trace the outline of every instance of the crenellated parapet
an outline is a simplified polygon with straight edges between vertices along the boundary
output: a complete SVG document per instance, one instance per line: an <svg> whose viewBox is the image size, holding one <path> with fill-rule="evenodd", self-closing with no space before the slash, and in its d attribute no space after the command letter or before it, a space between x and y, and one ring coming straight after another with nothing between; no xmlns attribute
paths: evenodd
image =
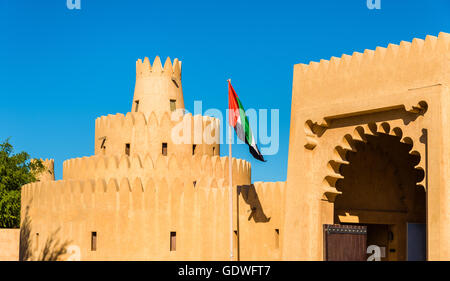
<svg viewBox="0 0 450 281"><path fill-rule="evenodd" d="M199 154L211 155L212 156L220 154L220 120L212 117L206 116L176 113L170 114L167 112L160 116L153 112L147 117L141 112L132 112L125 115L119 113L115 115L102 116L96 119L95 126L95 154L109 155L124 154L151 154L153 158L162 154L162 144L167 143L167 155L175 155L173 154L188 156Z"/></svg>
<svg viewBox="0 0 450 281"><path fill-rule="evenodd" d="M223 157L204 155L197 155L188 157L173 155L165 157L160 155L154 159L150 154L144 155L135 154L131 156L121 155L99 155L88 157L78 158L67 160L63 163L63 180L72 180L105 179L128 177L139 177L145 180L149 178L160 177L174 178L177 177L187 179L192 185L195 181L197 184L211 186L210 181L212 180L228 182L229 164L229 157ZM232 158L233 184L250 184L251 180L251 166L249 162L240 159Z"/></svg>
<svg viewBox="0 0 450 281"><path fill-rule="evenodd" d="M22 187L22 209L32 220L31 233L39 233L39 245L33 245L32 252L42 247L47 238L58 229L58 240L69 242L80 250L80 259L86 260L169 260L190 259L227 260L229 256L228 237L229 227L228 210L229 190L226 181L213 179L207 182L200 182L194 187L191 181L184 177L167 177L159 175L145 179L138 177L121 177L106 179L86 179L31 183ZM239 198L239 216L242 216L240 232L240 241L246 246L242 246L242 258L263 257L267 259L279 259L280 255L279 247L274 244L274 231L281 228L282 214L279 207L283 199L284 183L256 183L255 186L245 185L233 189L234 198ZM177 251L171 251L168 242L169 234L177 232ZM98 235L97 248L92 252L90 235L94 232ZM248 209L256 213L247 220L249 214ZM261 223L261 215L266 219ZM234 209L235 217L238 210ZM240 194L235 193L240 189Z"/></svg>
<svg viewBox="0 0 450 281"><path fill-rule="evenodd" d="M200 185L196 186L182 178L166 178L162 177L150 178L144 181L139 178L119 178L88 180L67 180L28 184L22 187L22 206L32 220L31 233L40 233L39 245L33 244L33 250L41 248L48 237L58 229L57 239L75 246L80 249L81 260L131 260L144 259L148 260L175 259L174 255L197 257L202 246L199 242L195 249L186 247L186 243L180 242L176 253L171 253L167 244L161 242L173 231L177 231L184 241L199 239L202 234L198 226L205 224L202 229L210 238L216 235L208 231L216 229L218 237L221 233L218 226L213 223L214 218L222 218L226 215L225 208L220 207L227 197L226 188L221 188L221 183L217 183L216 188L205 188ZM97 251L91 251L90 235L94 230L98 235ZM204 221L191 222L195 216L201 210ZM221 219L218 224L226 225L226 221ZM223 254L209 253L219 255Z"/></svg>
<svg viewBox="0 0 450 281"><path fill-rule="evenodd" d="M55 180L54 165L54 159L39 159L42 163L44 167L44 169L41 173L37 174L37 180L40 181L53 181ZM35 161L35 159L30 160L33 161Z"/></svg>
<svg viewBox="0 0 450 281"><path fill-rule="evenodd" d="M87 195L93 193L122 193L126 194L131 193L137 193L141 195L148 192L151 196L160 197L168 197L168 196L181 198L182 193L193 192L200 189L229 187L221 182L214 181L212 186L207 186L199 184L194 187L190 181L176 177L155 176L151 177L144 181L139 177L114 177L107 179L79 179L61 180L49 182L35 182L27 184L22 187L22 194L24 202L31 201L37 205L49 201L52 196L55 199L61 200L61 203L65 201L65 196L74 197L79 197L84 194Z"/></svg>
<svg viewBox="0 0 450 281"><path fill-rule="evenodd" d="M277 221L273 221L277 226L281 226L283 217L284 209L284 197L286 185L286 182L254 182L253 184L260 203L264 208L264 212L271 215Z"/></svg>
<svg viewBox="0 0 450 281"><path fill-rule="evenodd" d="M150 60L146 57L143 62L140 58L136 63L136 81L132 107L132 112L142 112L148 116L151 112L156 112L156 115L159 116L165 113L178 109L184 110L184 100L181 79L181 62L176 58L172 64L170 58L167 58L163 67L160 59L157 55L154 60L153 64L150 64Z"/></svg>
<svg viewBox="0 0 450 281"><path fill-rule="evenodd" d="M286 185L286 182L279 181L277 182L263 182L257 181L259 182L254 182L253 184L258 195L263 199L260 200L264 200L264 198L276 198L280 203L283 199L284 190Z"/></svg>
<svg viewBox="0 0 450 281"><path fill-rule="evenodd" d="M445 81L450 84L450 34L441 32L438 37L428 35L425 40L415 38L411 43L403 41L398 45L390 44L386 48L378 47L374 50L366 50L362 53L354 52L352 56L344 54L339 58L333 57L329 60L323 60L307 64L297 64L294 68L294 92L298 92L293 102L293 108L309 108L327 103L335 97L352 100L359 97L368 98L400 92L416 88L431 86Z"/></svg>
<svg viewBox="0 0 450 281"><path fill-rule="evenodd" d="M37 200L47 196L56 197L60 197L62 201L65 194L84 194L106 192L139 192L160 193L157 197L168 196L172 196L180 197L181 193L186 192L193 192L200 189L222 188L226 190L229 186L225 181L210 181L208 185L199 183L194 187L190 181L179 177L167 177L160 175L143 180L141 177L112 177L108 179L79 179L61 180L49 182L35 182L27 184L22 187L22 192L25 202L29 199L33 199L34 204L38 204ZM276 189L280 188L283 183L274 183L270 189L276 192ZM258 187L258 191L262 191L265 187Z"/></svg>
<svg viewBox="0 0 450 281"><path fill-rule="evenodd" d="M139 78L143 77L147 77L151 75L165 75L176 80L181 81L181 62L176 57L173 62L173 64L168 56L163 66L159 57L160 56L156 56L152 66L148 57L145 57L143 61L139 58L136 62L136 77Z"/></svg>

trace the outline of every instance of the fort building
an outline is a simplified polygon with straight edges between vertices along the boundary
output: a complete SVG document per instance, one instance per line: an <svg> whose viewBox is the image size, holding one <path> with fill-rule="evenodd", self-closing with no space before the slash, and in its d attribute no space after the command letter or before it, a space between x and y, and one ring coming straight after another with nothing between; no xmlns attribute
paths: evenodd
<svg viewBox="0 0 450 281"><path fill-rule="evenodd" d="M287 182L252 182L250 163L232 158L234 236L235 260L299 260L368 259L367 247L376 246L383 260L450 260L450 108L450 34L440 33L438 37L431 36L360 53L294 66ZM22 187L22 220L28 219L26 237L32 256L38 256L50 238L67 242L68 253L62 259L101 260L228 260L230 236L228 195L228 157L220 157L220 124L216 118L185 113L181 77L181 61L167 59L163 65L157 56L151 65L148 58L136 62L136 85L130 113L98 117L95 123L95 155L68 160L63 163L63 179L56 181L49 175ZM184 128L189 134L179 135L177 128Z"/></svg>
<svg viewBox="0 0 450 281"><path fill-rule="evenodd" d="M229 192L229 157L220 157L220 123L218 119L206 116L185 114L181 78L181 61L167 59L163 67L158 56L151 65L148 58L136 62L136 85L130 113L98 117L95 123L95 152L93 156L66 160L63 164L63 179L56 181L45 172L38 181L22 187L22 219L29 218L29 243L32 257L38 258L48 241L60 241L67 244L68 253L62 259L105 260L230 260ZM251 168L249 162L232 158L233 179L235 259L245 260L266 259L281 259L280 234L282 214L279 204L284 196L284 182L251 184ZM53 162L47 159L44 164L53 170Z"/></svg>

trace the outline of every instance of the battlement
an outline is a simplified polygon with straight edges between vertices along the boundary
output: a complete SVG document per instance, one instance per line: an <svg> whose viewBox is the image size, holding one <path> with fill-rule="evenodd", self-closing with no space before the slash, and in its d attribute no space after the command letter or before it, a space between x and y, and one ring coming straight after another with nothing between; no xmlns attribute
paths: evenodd
<svg viewBox="0 0 450 281"><path fill-rule="evenodd" d="M152 177L145 180L139 177L117 177L119 178L101 179L61 180L49 182L34 182L22 186L22 203L24 207L30 204L36 209L43 208L53 212L58 212L75 209L81 212L83 208L97 208L101 211L105 208L120 208L124 211L129 208L136 208L143 203L156 210L165 210L163 204L147 203L160 200L168 204L171 200L173 205L179 204L182 198L193 207L198 206L191 201L198 195L198 203L207 207L218 206L213 202L206 200L210 195L219 196L217 202L226 202L228 198L228 183L220 180L213 180L197 184L194 188L191 182L182 178ZM280 218L280 225L283 211L279 206L283 203L286 182L255 182L253 191L249 190L250 185L241 185L241 191L244 201L252 207L253 201L265 207L264 212ZM40 214L45 215L45 211ZM116 197L117 193L120 199Z"/></svg>
<svg viewBox="0 0 450 281"><path fill-rule="evenodd" d="M275 182L264 182L258 181L253 183L253 184L258 195L259 195L264 198L271 198L279 196L280 195L276 195L276 193L282 193L286 185L286 182L279 181Z"/></svg>
<svg viewBox="0 0 450 281"><path fill-rule="evenodd" d="M329 60L322 60L318 62L310 62L309 65L303 64L294 65L294 89L300 91L294 105L302 108L322 104L326 99L328 103L337 97L353 99L357 96L368 97L378 95L382 93L387 94L386 90L393 91L403 91L411 88L428 86L445 82L450 83L450 34L441 32L438 37L428 35L425 40L415 38L411 43L403 41L399 45L389 44L386 48L378 47L374 50L366 50L362 53L354 52L351 56L344 54L341 58L333 57Z"/></svg>
<svg viewBox="0 0 450 281"><path fill-rule="evenodd" d="M220 129L220 120L216 118L207 116L197 115L192 115L191 113L185 114L181 117L175 113L173 120L170 113L168 112L158 118L156 112L151 112L147 118L145 114L141 112L129 112L125 115L120 112L114 115L110 114L109 115L96 118L95 123L95 128L100 130L103 129L113 129L117 130L121 128L142 127L151 127L153 130L157 127L162 127L169 126L162 129L169 129L177 124L181 122L189 122L196 125L202 125L202 129L210 125L215 129Z"/></svg>
<svg viewBox="0 0 450 281"><path fill-rule="evenodd" d="M37 175L38 182L39 181L53 181L55 180L54 167L54 159L49 159L45 158L47 159L39 159L42 163L44 167L44 171ZM36 161L35 159L31 159L31 161Z"/></svg>
<svg viewBox="0 0 450 281"><path fill-rule="evenodd" d="M286 186L286 182L277 181L279 182L254 182L253 185L255 189L255 193L258 198L258 202L264 207L263 211L267 214L271 214L271 221L275 226L279 226L283 224L284 212L284 198ZM272 202L277 202L277 205L272 204Z"/></svg>
<svg viewBox="0 0 450 281"><path fill-rule="evenodd" d="M80 248L82 260L178 260L182 259L195 260L199 258L213 260L227 260L229 252L228 244L229 216L228 202L229 198L229 190L227 181L212 179L206 182L198 182L195 186L185 177L162 177L157 176L146 179L131 177L89 180L64 180L41 183L33 183L22 186L21 204L32 221L32 233L39 233L42 242L38 246L43 246L44 240L57 230L60 241L69 241ZM274 242L274 231L283 227L282 213L284 193L283 182L253 186L247 185L232 189L233 197L239 200L233 209L233 217L240 217L240 238L244 246L243 259L255 259L263 257L267 259L279 259L281 252L273 247L260 247ZM174 231L180 234L176 251L170 251L168 241L169 234ZM100 236L96 251L91 251L91 239L85 239L94 231Z"/></svg>
<svg viewBox="0 0 450 281"><path fill-rule="evenodd" d="M160 116L153 112L147 117L141 112L133 112L125 115L121 114L103 116L96 119L95 132L95 154L104 154L111 155L124 153L124 146L126 143L130 144L130 155L134 153L142 155L150 153L155 157L161 153L161 143L168 143L168 154L176 154L188 156L192 155L193 143L196 147L195 154L199 154L220 155L220 120L212 117L198 115L192 116L191 114L179 115L172 115L167 112Z"/></svg>
<svg viewBox="0 0 450 281"><path fill-rule="evenodd" d="M157 55L152 66L147 56L143 62L139 59L136 63L136 79L135 88L131 110L133 112L144 112L148 117L151 112L155 112L157 116L163 115L166 112L173 111L175 108L184 110L184 102L181 79L181 62L177 59L174 60L173 65L169 57L166 61L163 68L160 59Z"/></svg>
<svg viewBox="0 0 450 281"><path fill-rule="evenodd" d="M38 159L32 159L29 161L34 162L32 161L40 160L44 166L46 166L50 167L54 165L54 159L49 159L45 158L45 159L40 158Z"/></svg>
<svg viewBox="0 0 450 281"><path fill-rule="evenodd" d="M145 57L143 62L140 58L136 62L136 77L144 77L156 74L157 75L166 75L178 80L181 81L181 62L176 57L172 64L170 57L167 57L163 67L160 59L157 55L154 60L153 64L150 64L149 58Z"/></svg>
<svg viewBox="0 0 450 281"><path fill-rule="evenodd" d="M51 182L34 182L22 186L22 194L29 199L38 199L42 197L59 196L66 194L85 194L92 193L115 192L146 192L153 193L157 191L165 194L166 197L170 195L175 197L174 191L184 192L182 190L195 190L191 182L177 178L155 177L150 178L144 181L139 177L132 178L130 177L125 177L121 178L97 179L60 180ZM228 187L228 185L224 185L222 181L210 181L208 186L199 184L195 186L195 189L208 188L217 188Z"/></svg>
<svg viewBox="0 0 450 281"><path fill-rule="evenodd" d="M161 155L154 159L150 154L142 156L136 154L131 156L121 155L104 156L100 155L89 157L77 158L64 161L63 166L63 180L69 180L106 179L128 177L139 177L145 180L149 178L158 177L162 177L173 178L178 177L183 178L189 181L191 185L195 182L201 185L212 180L217 180L228 181L228 157L223 157L204 155L198 155L190 157L180 156L174 155L166 157ZM251 166L249 162L240 159L232 158L232 162L233 180L234 184L250 184L251 180Z"/></svg>

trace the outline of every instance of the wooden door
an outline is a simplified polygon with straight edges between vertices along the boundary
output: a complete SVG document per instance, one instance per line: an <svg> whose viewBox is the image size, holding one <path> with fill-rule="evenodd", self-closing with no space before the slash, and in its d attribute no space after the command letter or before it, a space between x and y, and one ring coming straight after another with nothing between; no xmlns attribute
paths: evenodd
<svg viewBox="0 0 450 281"><path fill-rule="evenodd" d="M367 235L367 226L349 225L336 225L324 225L324 259L327 261L366 261Z"/></svg>

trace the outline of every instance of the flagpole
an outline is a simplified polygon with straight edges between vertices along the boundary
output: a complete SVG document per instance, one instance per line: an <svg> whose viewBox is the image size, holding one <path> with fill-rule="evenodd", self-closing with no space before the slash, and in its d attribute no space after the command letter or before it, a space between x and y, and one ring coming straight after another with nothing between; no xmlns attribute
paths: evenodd
<svg viewBox="0 0 450 281"><path fill-rule="evenodd" d="M232 177L232 135L231 124L229 124L228 128L229 128L228 132L229 138L229 198L230 218L230 260L233 261L233 232L234 234L233 227L233 198ZM231 78L226 81L231 82ZM228 112L229 116L230 116L231 112Z"/></svg>
<svg viewBox="0 0 450 281"><path fill-rule="evenodd" d="M229 198L230 218L230 258L232 262L233 260L233 210L233 200L232 193L233 195L232 180L232 150L231 140L232 140L231 136L232 132L231 130L231 126L229 126Z"/></svg>

